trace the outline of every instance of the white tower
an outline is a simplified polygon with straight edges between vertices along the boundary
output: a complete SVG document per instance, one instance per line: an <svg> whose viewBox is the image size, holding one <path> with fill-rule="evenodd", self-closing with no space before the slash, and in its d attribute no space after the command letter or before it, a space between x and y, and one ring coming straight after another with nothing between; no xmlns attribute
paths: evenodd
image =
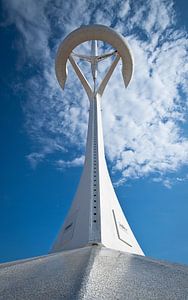
<svg viewBox="0 0 188 300"><path fill-rule="evenodd" d="M57 240L51 252L60 252L35 258L0 264L0 299L10 300L15 299L25 300L46 299L93 299L124 300L177 299L187 299L188 267L155 260L149 257L145 257L134 236L120 207L110 179L105 161L100 107L102 93L118 61L121 57L123 65L122 72L126 87L131 79L132 69L132 59L128 48L123 38L111 29L100 25L83 27L71 33L60 46L56 62L56 72L59 82L63 88L66 78L66 61L69 59L88 95L90 103L90 107L86 154L83 172L72 206ZM93 91L73 58L72 51L78 44L92 39L92 50L90 56L78 55L82 59L87 59L91 64L91 68L94 85ZM99 87L96 87L97 65L99 61L110 55L114 55L115 59ZM111 44L117 50L105 55L97 56L97 40L103 40ZM131 253L141 254L139 256Z"/></svg>
<svg viewBox="0 0 188 300"><path fill-rule="evenodd" d="M94 25L90 26L83 26L69 34L62 43L59 48L56 60L56 76L62 88L64 88L67 74L66 65L69 60L84 88L88 96L90 104L86 151L84 167L77 191L70 210L52 250L54 252L79 248L91 245L102 245L108 248L144 255L132 232L120 206L110 179L105 159L101 114L101 98L105 88L120 58L122 59L122 74L126 88L131 79L133 70L133 63L130 51L124 38L112 29L102 25ZM110 56L114 56L115 58L99 86L96 86L97 70L98 62ZM90 62L93 81L93 90L74 59L74 55ZM91 56L79 55L72 52L74 48L85 41L91 41ZM112 45L115 50L109 53L102 55L98 55L97 50L97 40L102 40Z"/></svg>

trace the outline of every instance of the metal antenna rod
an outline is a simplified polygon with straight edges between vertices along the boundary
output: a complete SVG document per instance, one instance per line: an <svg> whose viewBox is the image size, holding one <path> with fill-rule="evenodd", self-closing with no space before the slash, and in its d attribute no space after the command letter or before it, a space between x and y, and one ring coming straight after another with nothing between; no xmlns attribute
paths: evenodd
<svg viewBox="0 0 188 300"><path fill-rule="evenodd" d="M98 64L97 58L98 54L98 49L97 40L92 40L91 43L91 54L92 58L91 63L91 68L94 84L94 92L96 88L97 70Z"/></svg>

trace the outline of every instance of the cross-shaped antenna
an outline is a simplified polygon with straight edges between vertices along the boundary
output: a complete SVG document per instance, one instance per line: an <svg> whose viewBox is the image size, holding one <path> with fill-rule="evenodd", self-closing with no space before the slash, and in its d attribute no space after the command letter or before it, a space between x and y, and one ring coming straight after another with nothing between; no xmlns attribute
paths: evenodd
<svg viewBox="0 0 188 300"><path fill-rule="evenodd" d="M78 54L73 51L72 50L72 54L74 57L78 57L81 60L87 61L87 62L91 63L91 67L92 75L94 83L94 88L95 86L95 82L97 78L98 64L100 62L112 56L117 55L117 50L112 51L108 53L106 53L102 55L98 55L98 45L97 40L92 40L91 43L91 54L90 56L86 55Z"/></svg>
<svg viewBox="0 0 188 300"><path fill-rule="evenodd" d="M118 62L120 58L118 54L117 50L101 55L98 55L98 53L97 40L92 40L91 43L91 54L90 56L79 54L72 52L69 57L69 60L76 73L82 84L90 100L92 98L97 94L102 95L107 84ZM112 63L104 77L101 82L98 88L96 88L96 83L98 67L98 62L99 62L114 55L116 56L116 57L114 61ZM91 65L92 79L93 77L94 86L93 91L89 83L78 65L74 59L74 56L78 57L79 59L84 60L90 63Z"/></svg>

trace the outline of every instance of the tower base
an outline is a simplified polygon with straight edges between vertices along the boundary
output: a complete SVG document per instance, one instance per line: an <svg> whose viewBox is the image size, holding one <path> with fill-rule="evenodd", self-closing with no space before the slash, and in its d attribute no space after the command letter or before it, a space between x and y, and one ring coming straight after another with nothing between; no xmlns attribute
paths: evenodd
<svg viewBox="0 0 188 300"><path fill-rule="evenodd" d="M0 299L25 299L43 299L47 300L62 299L121 299L138 300L164 299L187 299L188 295L188 266L179 265L156 260L146 257L114 250L95 245L74 250L65 251L37 258L10 263L0 265Z"/></svg>

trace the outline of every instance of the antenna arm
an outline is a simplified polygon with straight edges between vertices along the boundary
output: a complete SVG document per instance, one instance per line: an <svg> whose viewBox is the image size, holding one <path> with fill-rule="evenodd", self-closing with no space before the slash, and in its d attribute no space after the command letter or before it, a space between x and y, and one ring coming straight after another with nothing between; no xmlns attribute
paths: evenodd
<svg viewBox="0 0 188 300"><path fill-rule="evenodd" d="M69 56L69 60L72 66L75 71L87 94L89 99L91 99L93 92L92 94L92 89L89 83L85 77L81 70L73 58L71 54Z"/></svg>
<svg viewBox="0 0 188 300"><path fill-rule="evenodd" d="M102 96L108 82L112 75L114 70L118 63L120 59L120 55L119 57L118 53L115 59L112 63L106 74L103 79L98 88L97 93L101 95L99 96Z"/></svg>

